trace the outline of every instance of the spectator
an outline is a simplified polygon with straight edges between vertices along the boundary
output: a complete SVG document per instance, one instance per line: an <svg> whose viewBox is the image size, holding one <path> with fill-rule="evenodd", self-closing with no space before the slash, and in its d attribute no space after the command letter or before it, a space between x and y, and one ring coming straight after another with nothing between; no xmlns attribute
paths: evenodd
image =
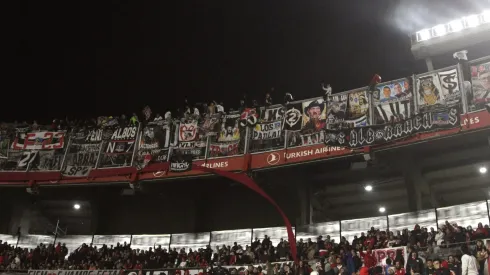
<svg viewBox="0 0 490 275"><path fill-rule="evenodd" d="M154 121L159 121L163 120L163 118L158 112L155 116Z"/></svg>
<svg viewBox="0 0 490 275"><path fill-rule="evenodd" d="M222 100L219 104L214 101L215 106L216 104L217 113L219 113L223 114L225 112L223 103Z"/></svg>
<svg viewBox="0 0 490 275"><path fill-rule="evenodd" d="M137 125L139 122L139 121L138 117L136 113L133 113L130 119L130 124L133 126Z"/></svg>
<svg viewBox="0 0 490 275"><path fill-rule="evenodd" d="M444 267L439 259L434 259L433 262L433 264L435 272L434 274L437 275L450 275L450 273L449 269Z"/></svg>
<svg viewBox="0 0 490 275"><path fill-rule="evenodd" d="M463 254L461 258L461 274L464 275L478 275L478 274L482 275L483 273L483 268L481 273L479 273L479 269L480 269L476 259L473 255L471 255L467 246L468 245L464 245L461 247L461 251Z"/></svg>
<svg viewBox="0 0 490 275"><path fill-rule="evenodd" d="M407 265L406 266L407 270L415 270L419 273L423 271L424 269L424 264L422 260L423 259L420 259L417 252L411 252L410 255L411 255L410 257L407 261Z"/></svg>
<svg viewBox="0 0 490 275"><path fill-rule="evenodd" d="M405 275L405 273L406 273L404 268L403 267L403 263L400 261L395 261L395 270L396 268L395 274L398 275Z"/></svg>
<svg viewBox="0 0 490 275"><path fill-rule="evenodd" d="M265 98L265 106L271 106L273 104L271 95L269 94L271 93L266 93ZM273 91L273 88L272 89Z"/></svg>

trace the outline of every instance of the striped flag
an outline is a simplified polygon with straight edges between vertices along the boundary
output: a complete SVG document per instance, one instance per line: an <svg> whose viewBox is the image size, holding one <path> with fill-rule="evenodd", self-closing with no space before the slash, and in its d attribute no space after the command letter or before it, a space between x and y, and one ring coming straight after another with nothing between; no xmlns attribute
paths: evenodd
<svg viewBox="0 0 490 275"><path fill-rule="evenodd" d="M392 117L401 119L405 119L410 117L411 116L410 109L410 101L406 100L408 101L401 101L384 104L376 106L376 109L379 117L386 123L390 122Z"/></svg>

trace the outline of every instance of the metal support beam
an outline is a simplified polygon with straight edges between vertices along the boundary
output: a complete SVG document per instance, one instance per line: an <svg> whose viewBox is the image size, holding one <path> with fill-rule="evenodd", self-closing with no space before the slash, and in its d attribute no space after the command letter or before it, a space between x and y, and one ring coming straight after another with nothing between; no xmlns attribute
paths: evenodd
<svg viewBox="0 0 490 275"><path fill-rule="evenodd" d="M432 63L432 58L430 57L426 57L425 59L428 71L432 71L434 70L433 61ZM415 87L415 84L414 85Z"/></svg>

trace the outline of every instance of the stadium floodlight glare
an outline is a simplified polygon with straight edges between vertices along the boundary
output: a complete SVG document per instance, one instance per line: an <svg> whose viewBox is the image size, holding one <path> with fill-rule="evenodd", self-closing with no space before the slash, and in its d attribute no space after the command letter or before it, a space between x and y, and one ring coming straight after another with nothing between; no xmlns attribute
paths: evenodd
<svg viewBox="0 0 490 275"><path fill-rule="evenodd" d="M431 38L431 34L429 29L425 29L416 33L418 43L419 42L429 40Z"/></svg>
<svg viewBox="0 0 490 275"><path fill-rule="evenodd" d="M481 16L483 24L484 23L490 23L490 10L487 10L483 12Z"/></svg>
<svg viewBox="0 0 490 275"><path fill-rule="evenodd" d="M471 28L476 27L480 25L480 20L478 15L471 15L464 18L465 24L465 25L467 28Z"/></svg>
<svg viewBox="0 0 490 275"><path fill-rule="evenodd" d="M74 204L73 206L75 210L79 210L81 208L80 204Z"/></svg>
<svg viewBox="0 0 490 275"><path fill-rule="evenodd" d="M482 174L488 173L487 172L487 168L483 166L479 168L479 172Z"/></svg>
<svg viewBox="0 0 490 275"><path fill-rule="evenodd" d="M380 207L379 210L380 213L384 213L386 211L385 207Z"/></svg>
<svg viewBox="0 0 490 275"><path fill-rule="evenodd" d="M365 191L369 192L373 190L373 189L372 185L367 185L364 187Z"/></svg>
<svg viewBox="0 0 490 275"><path fill-rule="evenodd" d="M443 36L447 34L446 24L445 26L443 23L432 28L432 36L437 37Z"/></svg>
<svg viewBox="0 0 490 275"><path fill-rule="evenodd" d="M455 20L451 21L448 25L449 27L449 31L452 32L458 32L464 29L464 25L462 20L460 18L459 20Z"/></svg>

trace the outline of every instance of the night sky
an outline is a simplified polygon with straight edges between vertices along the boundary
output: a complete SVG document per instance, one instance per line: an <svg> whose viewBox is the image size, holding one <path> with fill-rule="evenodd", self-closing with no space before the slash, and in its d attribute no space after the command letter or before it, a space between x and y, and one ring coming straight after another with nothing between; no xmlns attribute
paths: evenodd
<svg viewBox="0 0 490 275"><path fill-rule="evenodd" d="M272 95L276 103L281 103L285 92L291 92L297 100L321 95L320 82L331 83L335 92L366 86L373 74L378 72L385 81L425 71L425 62L414 60L410 51L409 32L457 18L470 12L479 12L488 4L488 0L424 0L352 0L332 1L326 0L278 1L274 0L246 1L226 0L142 1L23 1L19 2L19 16L14 25L15 62L6 74L7 90L3 89L1 97L3 102L0 121L29 120L44 121L67 116L81 118L137 112L148 103L156 113L183 105L184 95L192 102L223 100L226 108L238 105L238 100L244 93L261 101L265 92L275 86L276 92Z"/></svg>

